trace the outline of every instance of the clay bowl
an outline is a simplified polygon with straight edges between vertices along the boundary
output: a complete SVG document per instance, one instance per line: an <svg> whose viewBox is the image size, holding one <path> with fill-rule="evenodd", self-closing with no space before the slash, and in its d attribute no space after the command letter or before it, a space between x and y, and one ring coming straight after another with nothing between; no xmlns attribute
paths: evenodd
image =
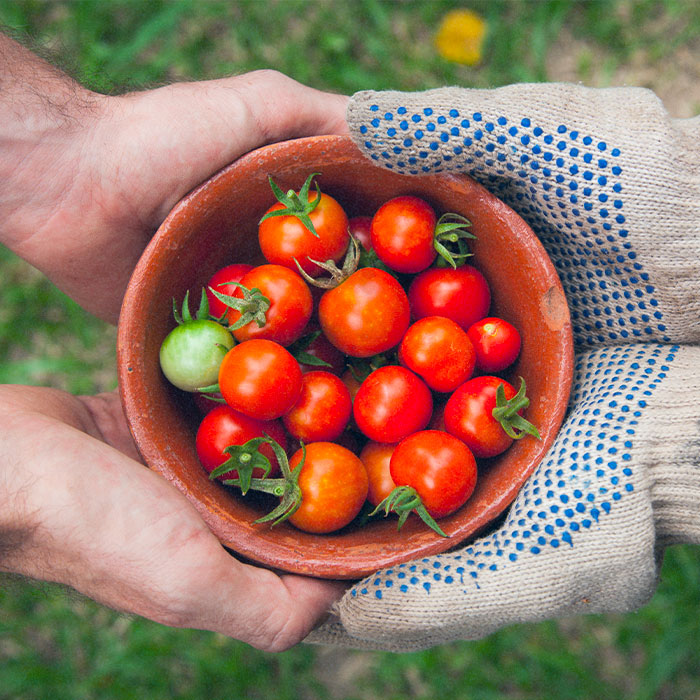
<svg viewBox="0 0 700 700"><path fill-rule="evenodd" d="M327 578L358 578L381 568L449 549L473 536L504 511L553 442L566 410L572 374L573 351L568 309L559 279L544 249L525 222L505 204L466 176L444 175L418 177L402 176L370 164L347 137L327 136L290 141L261 148L226 167L179 202L153 237L136 268L125 295L118 332L118 358L120 389L125 413L144 463L174 484L191 501L222 544L241 557L274 569ZM525 377L531 404L526 415L541 431L542 441L527 438L515 443L505 454L483 466L474 495L460 511L439 522L449 538L440 537L416 518L410 518L399 533L392 517L359 528L351 525L338 533L320 536L303 533L287 523L273 527L252 524L263 512L262 505L249 503L224 486L210 481L197 459L194 439L199 416L189 396L173 388L160 373L158 355L160 344L173 325L171 299L182 300L188 288L197 300L201 289L216 269L235 261L262 262L257 242L257 222L273 199L267 180L270 173L283 190L300 187L310 172L321 172L320 186L344 205L350 215L370 214L386 199L405 193L425 197L439 212L454 211L472 221L474 262L489 280L493 296L492 313L504 315L519 328L524 340L521 355L512 375Z"/></svg>

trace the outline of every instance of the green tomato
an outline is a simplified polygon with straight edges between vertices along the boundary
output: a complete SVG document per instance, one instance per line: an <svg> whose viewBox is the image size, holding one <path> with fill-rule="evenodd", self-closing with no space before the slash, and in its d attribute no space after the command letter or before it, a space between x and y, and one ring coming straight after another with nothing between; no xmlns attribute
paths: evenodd
<svg viewBox="0 0 700 700"><path fill-rule="evenodd" d="M160 348L160 366L167 379L175 386L185 391L193 391L217 383L219 367L225 355L235 344L234 338L224 326L212 320L192 320L177 326L166 337Z"/></svg>

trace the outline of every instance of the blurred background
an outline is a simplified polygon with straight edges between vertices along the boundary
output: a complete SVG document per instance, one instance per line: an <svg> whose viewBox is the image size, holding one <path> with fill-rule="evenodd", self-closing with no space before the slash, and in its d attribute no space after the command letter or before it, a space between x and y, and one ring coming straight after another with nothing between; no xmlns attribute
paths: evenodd
<svg viewBox="0 0 700 700"><path fill-rule="evenodd" d="M92 0L72 1L0 0L0 26L41 51L90 88L107 93L141 89L172 81L218 77L271 66L313 87L349 94L360 89L420 90L450 84L474 87L493 87L519 81L575 81L594 86L633 85L655 89L673 116L686 117L700 113L700 3L696 0L462 0L315 0L156 1ZM451 644L420 653L397 655L302 646L275 656L211 633L177 630L117 614L60 587L36 584L6 577L0 579L0 700L160 698L331 699L348 700L533 698L659 698L700 699L700 550L679 546L668 550L656 596L635 614L595 616L510 628L479 642ZM50 385L81 394L115 388L115 329L88 316L33 269L0 246L0 382Z"/></svg>

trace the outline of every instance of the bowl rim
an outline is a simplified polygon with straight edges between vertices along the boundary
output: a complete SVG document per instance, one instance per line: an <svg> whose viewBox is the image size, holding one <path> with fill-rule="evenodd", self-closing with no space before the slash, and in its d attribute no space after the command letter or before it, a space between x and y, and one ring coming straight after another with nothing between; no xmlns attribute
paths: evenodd
<svg viewBox="0 0 700 700"><path fill-rule="evenodd" d="M127 422L145 464L175 485L192 503L223 545L240 557L274 569L326 578L353 579L368 575L378 569L449 550L478 534L495 518L503 513L549 450L566 414L573 376L573 338L568 306L559 277L542 244L529 226L518 214L480 184L464 174L448 174L420 176L424 178L438 178L446 184L451 182L484 199L515 227L540 265L544 266L551 284L553 314L561 316L561 337L560 354L554 370L559 391L556 403L550 417L555 429L548 430L532 453L530 463L466 527L453 528L446 539L436 535L422 538L417 548L388 555L382 560L372 563L322 561L301 555L287 544L270 545L262 554L255 533L250 527L244 527L233 541L222 532L220 520L226 516L216 504L195 497L183 479L162 455L155 454L147 442L139 416L144 409L143 402L135 399L139 388L147 392L147 387L138 387L142 372L136 371L142 342L133 336L133 321L140 308L140 288L146 283L153 256L169 238L170 232L208 190L245 167L253 167L255 163L280 150L313 147L351 154L360 152L349 137L332 135L301 138L265 146L249 153L223 168L182 198L173 208L149 242L135 268L124 297L117 334L117 352L119 391ZM368 166L384 171L362 155Z"/></svg>

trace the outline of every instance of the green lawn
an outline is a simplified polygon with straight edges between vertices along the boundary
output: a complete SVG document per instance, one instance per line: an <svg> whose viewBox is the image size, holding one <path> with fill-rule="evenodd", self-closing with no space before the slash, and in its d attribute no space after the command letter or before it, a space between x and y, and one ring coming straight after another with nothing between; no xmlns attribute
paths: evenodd
<svg viewBox="0 0 700 700"><path fill-rule="evenodd" d="M579 80L592 85L628 83L654 87L679 117L699 112L700 103L689 57L698 51L700 4L694 0L571 2L562 0L465 2L487 19L489 31L481 64L472 68L447 62L434 51L433 36L441 16L461 3L448 0L382 2L378 0L251 0L234 2L87 0L68 2L0 0L0 24L29 38L68 71L98 91L116 91L141 88L173 80L209 78L270 66L318 88L348 93L365 88L423 89L448 84L490 87L517 81ZM668 552L657 594L641 612L623 616L596 616L506 629L481 642L452 644L421 653L402 655L348 651L302 646L279 655L265 654L215 634L171 629L116 614L60 588L4 578L0 593L0 700L159 698L296 698L305 699L494 698L699 698L700 690L700 551L678 546ZM114 329L88 316L36 272L0 248L0 382L48 384L81 393L116 387Z"/></svg>

